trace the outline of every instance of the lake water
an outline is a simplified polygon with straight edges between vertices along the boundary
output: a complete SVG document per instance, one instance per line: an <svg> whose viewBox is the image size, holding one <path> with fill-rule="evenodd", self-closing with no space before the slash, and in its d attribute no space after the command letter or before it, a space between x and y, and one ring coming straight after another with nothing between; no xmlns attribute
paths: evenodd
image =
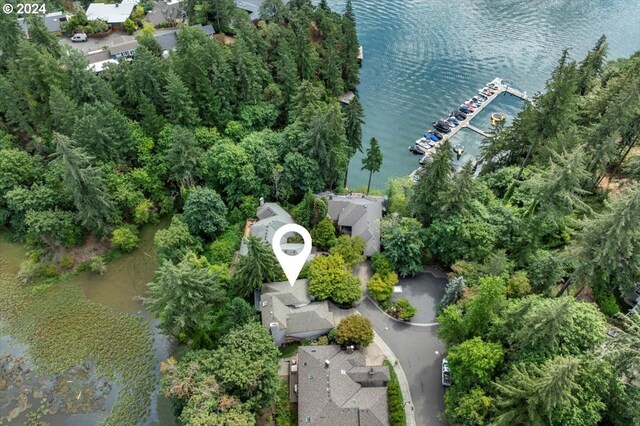
<svg viewBox="0 0 640 426"><path fill-rule="evenodd" d="M407 147L422 134L432 121L455 108L493 78L500 77L513 86L529 93L544 89L544 85L555 65L563 48L569 48L573 57L581 59L602 34L606 34L610 46L609 59L627 56L640 49L640 0L582 1L485 0L463 1L393 0L352 0L356 16L359 39L364 48L364 61L358 90L366 112L366 123L363 129L364 147L373 135L380 141L384 156L382 170L373 177L372 186L382 189L389 177L406 175L417 167L419 158L408 152ZM361 171L361 154L351 161L348 186L366 185L369 172ZM481 138L464 130L454 140L463 143L467 159L475 155ZM520 103L505 99L505 103L494 101L496 109L509 115L517 113ZM345 0L329 0L330 7L338 11L344 10ZM472 123L478 127L488 124L488 115L484 124L479 117Z"/></svg>
<svg viewBox="0 0 640 426"><path fill-rule="evenodd" d="M147 321L154 341L153 348L155 375L160 376L160 362L171 356L176 351L176 344L157 328L158 321L144 307L139 298L146 290L146 284L153 280L155 270L157 266L153 237L156 231L169 225L166 219L157 224L144 227L140 234L140 244L134 252L125 255L109 264L104 275L87 272L81 273L68 283L56 283L61 286L68 285L81 289L87 299L106 306L115 312L140 315ZM55 401L64 400L73 389L66 389L62 386L53 386L52 383L60 383L83 382L85 391L100 384L108 390L102 392L104 400L97 398L91 405L77 408L73 414L69 413L69 407L44 416L43 420L52 425L82 426L97 423L107 415L115 400L116 393L119 388L117 383L96 381L91 377L77 377L84 375L84 371L74 371L58 376L40 376L30 373L12 376L10 367L15 366L7 363L7 354L24 360L20 368L32 368L29 358L24 356L28 347L0 333L0 401L6 396L7 403L0 404L0 421L19 405L15 402L20 391L25 388L34 389ZM0 234L0 274L12 275L18 272L21 263L26 257L24 246L16 243L10 243L2 239ZM145 423L150 426L154 425L173 426L175 422L170 401L156 391L152 397L151 412ZM27 401L32 406L20 414L17 420L23 420L25 415L34 411L39 406L35 397ZM6 389L6 375L10 382L24 381L22 386ZM76 400L77 388L70 401Z"/></svg>

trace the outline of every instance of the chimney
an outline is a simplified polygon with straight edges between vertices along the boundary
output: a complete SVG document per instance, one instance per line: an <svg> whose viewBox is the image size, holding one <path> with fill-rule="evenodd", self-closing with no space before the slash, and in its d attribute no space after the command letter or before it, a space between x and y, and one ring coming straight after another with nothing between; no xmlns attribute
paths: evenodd
<svg viewBox="0 0 640 426"><path fill-rule="evenodd" d="M328 368L330 365L330 360L325 360L325 368Z"/></svg>
<svg viewBox="0 0 640 426"><path fill-rule="evenodd" d="M368 374L371 376L373 376L375 373L373 367L370 367Z"/></svg>
<svg viewBox="0 0 640 426"><path fill-rule="evenodd" d="M346 347L346 353L351 354L354 352L354 346L352 345L350 345Z"/></svg>
<svg viewBox="0 0 640 426"><path fill-rule="evenodd" d="M259 204L260 206L264 206L265 201L264 198L265 197L260 197L259 200Z"/></svg>

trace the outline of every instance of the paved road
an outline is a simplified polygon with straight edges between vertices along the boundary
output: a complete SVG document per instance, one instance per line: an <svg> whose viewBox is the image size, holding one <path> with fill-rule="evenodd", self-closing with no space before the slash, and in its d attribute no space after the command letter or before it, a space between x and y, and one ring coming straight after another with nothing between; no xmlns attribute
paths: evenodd
<svg viewBox="0 0 640 426"><path fill-rule="evenodd" d="M414 405L417 425L424 426L447 425L438 418L444 407L444 389L441 384L441 360L445 344L436 338L437 327L414 326L393 320L386 315L368 298L364 298L357 308L361 314L370 319L375 330L388 345L398 358L404 370L408 380Z"/></svg>

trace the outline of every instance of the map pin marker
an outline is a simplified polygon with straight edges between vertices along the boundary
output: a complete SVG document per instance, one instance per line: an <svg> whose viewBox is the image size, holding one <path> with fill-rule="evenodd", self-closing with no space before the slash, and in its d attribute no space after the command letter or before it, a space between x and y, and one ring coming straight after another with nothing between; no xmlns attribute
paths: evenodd
<svg viewBox="0 0 640 426"><path fill-rule="evenodd" d="M275 233L272 242L272 248L291 286L294 286L300 272L304 266L312 248L312 239L308 231L302 226L295 224L287 224L280 227ZM304 243L302 250L297 255L290 255L284 252L281 246L281 242L284 236L290 233L296 233L302 236Z"/></svg>

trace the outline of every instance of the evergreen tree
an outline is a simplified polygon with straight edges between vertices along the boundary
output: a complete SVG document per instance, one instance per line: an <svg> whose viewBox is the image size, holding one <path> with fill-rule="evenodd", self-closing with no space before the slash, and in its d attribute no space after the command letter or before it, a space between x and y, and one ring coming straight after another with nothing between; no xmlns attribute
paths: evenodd
<svg viewBox="0 0 640 426"><path fill-rule="evenodd" d="M636 311L630 311L628 315L619 314L616 319L618 320L621 326L615 339L606 340L605 349L605 356L612 361L618 372L624 374L625 377L632 381L637 380L640 375L640 314Z"/></svg>
<svg viewBox="0 0 640 426"><path fill-rule="evenodd" d="M604 33L598 40L593 49L588 53L583 61L579 65L577 72L578 77L577 82L577 87L578 93L582 96L586 95L590 90L593 84L593 80L599 76L601 72L606 59L608 47Z"/></svg>
<svg viewBox="0 0 640 426"><path fill-rule="evenodd" d="M260 7L260 14L261 18L268 22L272 22L283 23L286 16L286 7L283 0L265 0Z"/></svg>
<svg viewBox="0 0 640 426"><path fill-rule="evenodd" d="M344 16L350 20L355 23L355 15L353 9L352 2L351 0L347 0L345 7L345 11Z"/></svg>
<svg viewBox="0 0 640 426"><path fill-rule="evenodd" d="M410 198L409 204L413 216L417 218L422 224L428 226L435 217L435 213L438 208L438 196L439 192L448 188L451 183L450 175L452 162L451 147L450 141L446 140L437 147L431 163L427 166L425 171L418 181Z"/></svg>
<svg viewBox="0 0 640 426"><path fill-rule="evenodd" d="M112 203L106 190L100 170L91 164L93 160L82 148L78 148L70 138L54 132L52 143L57 147L51 165L60 165L63 170L63 183L72 195L73 202L78 212L78 216L83 227L99 234L105 234L110 220Z"/></svg>
<svg viewBox="0 0 640 426"><path fill-rule="evenodd" d="M541 215L554 221L558 221L561 217L577 208L589 211L589 207L581 200L581 196L588 193L581 188L590 175L586 171L584 151L582 147L578 147L572 151L559 154L553 153L550 163L544 171L531 177L524 185L530 190L534 197L533 204L529 207L529 212L539 211Z"/></svg>
<svg viewBox="0 0 640 426"><path fill-rule="evenodd" d="M345 171L348 164L348 149L345 133L343 115L337 102L333 102L320 109L317 110L311 119L308 132L309 138L305 148L308 156L316 161L320 167L320 175L328 188L333 188L337 182L342 183Z"/></svg>
<svg viewBox="0 0 640 426"><path fill-rule="evenodd" d="M193 336L210 328L215 314L215 308L220 306L227 300L223 287L225 282L224 271L220 269L199 268L187 258L175 265L166 260L159 268L153 282L148 284L148 297L146 301L151 312L155 313L160 319L160 325L164 330L173 335Z"/></svg>
<svg viewBox="0 0 640 426"><path fill-rule="evenodd" d="M179 76L172 71L167 74L167 82L163 96L165 104L165 114L169 122L178 125L189 127L196 125L198 121L197 114L190 95L187 88L181 80Z"/></svg>
<svg viewBox="0 0 640 426"><path fill-rule="evenodd" d="M29 38L31 42L55 58L59 58L61 47L56 37L50 33L45 25L42 17L38 15L27 15L25 19L25 25L27 25L29 34Z"/></svg>
<svg viewBox="0 0 640 426"><path fill-rule="evenodd" d="M522 127L521 136L531 141L529 148L522 163L517 179L521 178L523 170L540 144L551 138L574 122L576 115L576 72L577 67L575 62L569 59L568 50L565 49L546 86L546 93L540 96L534 108L528 108L528 114L523 115L521 123ZM518 138L513 141L518 143L523 140Z"/></svg>
<svg viewBox="0 0 640 426"><path fill-rule="evenodd" d="M65 135L69 136L73 133L74 126L78 113L78 105L61 89L54 86L51 90L51 97L49 101L50 118L52 130Z"/></svg>
<svg viewBox="0 0 640 426"><path fill-rule="evenodd" d="M107 161L111 160L118 161L123 160L131 154L133 145L132 132L129 121L113 104L97 102L92 104L85 104L73 129L73 139L84 149L99 160Z"/></svg>
<svg viewBox="0 0 640 426"><path fill-rule="evenodd" d="M244 326L246 324L253 323L257 323L259 318L254 307L241 298L235 296L225 308L225 316L223 321L217 332L221 336L225 335L233 329Z"/></svg>
<svg viewBox="0 0 640 426"><path fill-rule="evenodd" d="M250 36L241 34L235 41L232 48L232 60L234 72L236 79L236 84L239 101L244 103L255 104L259 102L263 99L263 88L269 84L268 75L264 58L254 53L251 48L248 38Z"/></svg>
<svg viewBox="0 0 640 426"><path fill-rule="evenodd" d="M369 176L367 188L367 194L369 193L370 189L372 174L379 171L382 165L383 160L383 156L376 138L371 138L370 146L367 150L365 158L362 159L362 170L369 170Z"/></svg>
<svg viewBox="0 0 640 426"><path fill-rule="evenodd" d="M4 74L10 64L17 56L19 48L19 41L24 38L24 33L18 24L18 22L16 14L8 14L4 13L0 15L0 50L2 53L0 57L0 74Z"/></svg>
<svg viewBox="0 0 640 426"><path fill-rule="evenodd" d="M173 130L173 138L172 143L166 155L166 160L169 165L172 180L178 185L187 187L192 186L198 177L199 166L201 163L202 150L198 145L193 132L181 126L176 126Z"/></svg>
<svg viewBox="0 0 640 426"><path fill-rule="evenodd" d="M356 150L362 152L362 126L364 123L364 110L358 96L355 96L344 110L345 114L345 127L347 142L352 151L351 156L355 154Z"/></svg>
<svg viewBox="0 0 640 426"><path fill-rule="evenodd" d="M241 297L246 297L251 295L253 291L261 288L263 283L272 282L276 279L280 270L277 266L278 264L271 248L266 245L257 237L250 235L246 240L247 254L241 257L234 278L235 286L235 294Z"/></svg>
<svg viewBox="0 0 640 426"><path fill-rule="evenodd" d="M439 208L438 217L445 218L454 215L469 215L473 213L472 208L475 201L480 201L481 195L481 186L474 176L474 165L469 161L462 168L453 179L451 185L440 193L441 204Z"/></svg>
<svg viewBox="0 0 640 426"><path fill-rule="evenodd" d="M498 414L493 424L499 425L528 424L569 424L574 425L597 424L600 419L604 404L601 398L606 395L606 388L594 386L597 381L591 378L601 374L597 369L577 358L569 357L560 357L551 359L541 366L534 364L524 364L514 367L505 380L495 383L499 393L496 402Z"/></svg>
<svg viewBox="0 0 640 426"><path fill-rule="evenodd" d="M576 282L584 278L589 285L602 285L612 290L618 289L622 294L633 289L634 284L640 277L640 232L637 226L637 218L640 211L640 186L636 184L630 187L621 195L615 197L605 204L607 208L602 213L598 213L583 222L581 231L570 247L570 253L577 262L577 266L570 279ZM563 293L571 281L567 280L559 294Z"/></svg>

